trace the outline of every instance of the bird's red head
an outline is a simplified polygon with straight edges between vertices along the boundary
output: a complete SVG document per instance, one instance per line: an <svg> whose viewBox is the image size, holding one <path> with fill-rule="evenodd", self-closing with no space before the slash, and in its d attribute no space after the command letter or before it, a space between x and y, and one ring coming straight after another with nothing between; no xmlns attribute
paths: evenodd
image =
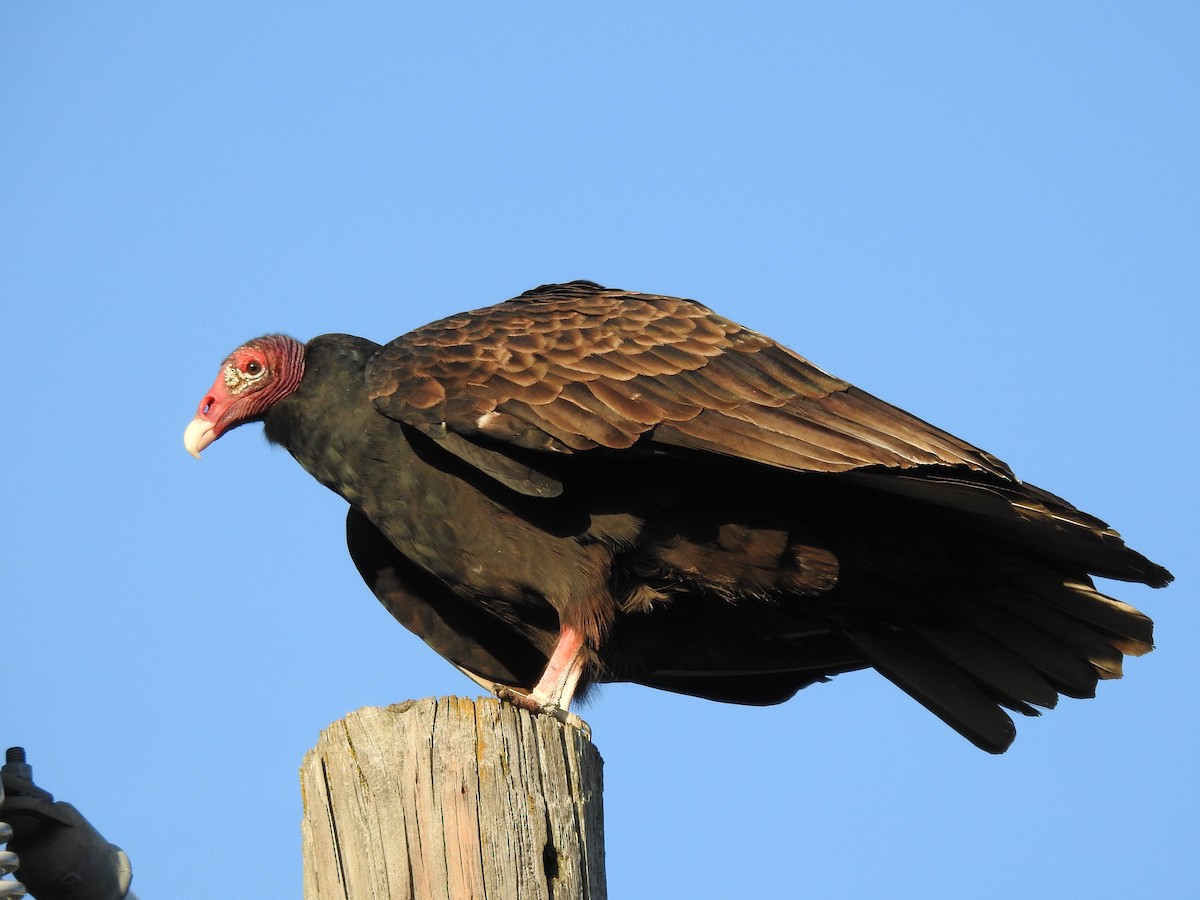
<svg viewBox="0 0 1200 900"><path fill-rule="evenodd" d="M274 334L254 339L235 350L224 362L219 375L201 402L196 416L185 431L184 444L189 453L198 458L201 451L228 430L244 423L261 419L272 406L293 392L299 384L303 374L305 349L303 344L289 336Z"/></svg>

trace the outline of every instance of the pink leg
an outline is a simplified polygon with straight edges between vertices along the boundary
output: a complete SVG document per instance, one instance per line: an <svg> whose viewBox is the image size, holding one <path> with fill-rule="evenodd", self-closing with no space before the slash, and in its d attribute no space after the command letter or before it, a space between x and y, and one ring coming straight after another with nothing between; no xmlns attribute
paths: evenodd
<svg viewBox="0 0 1200 900"><path fill-rule="evenodd" d="M541 678L529 696L543 706L554 706L564 710L568 709L585 662L582 652L584 640L583 635L577 628L563 624L560 631L560 638Z"/></svg>
<svg viewBox="0 0 1200 900"><path fill-rule="evenodd" d="M567 711L582 673L586 659L583 653L584 640L582 632L570 625L562 625L558 642L545 670L537 685L527 695L508 688L501 688L496 692L500 698L521 707L535 711L549 712L565 720L574 716L567 716Z"/></svg>

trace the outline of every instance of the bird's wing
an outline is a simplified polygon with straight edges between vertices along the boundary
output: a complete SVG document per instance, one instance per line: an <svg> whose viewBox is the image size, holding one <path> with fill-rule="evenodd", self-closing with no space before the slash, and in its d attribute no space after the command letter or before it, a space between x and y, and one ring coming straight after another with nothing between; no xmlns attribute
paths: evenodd
<svg viewBox="0 0 1200 900"><path fill-rule="evenodd" d="M516 687L534 684L547 663L547 657L520 634L477 604L464 601L441 582L404 557L365 515L351 506L346 519L347 543L351 557L364 580L387 610L402 624L450 662L481 684L494 683Z"/></svg>
<svg viewBox="0 0 1200 900"><path fill-rule="evenodd" d="M566 453L602 449L688 449L742 458L797 471L842 472L867 467L951 466L1011 479L1009 468L989 454L824 372L789 349L690 300L605 289L586 282L541 287L499 305L454 316L422 327L382 347L367 369L368 389L381 412L453 445L453 435L484 445ZM527 483L522 472L491 473L485 458L468 460L527 494L553 494L556 486ZM462 444L446 448L465 458Z"/></svg>

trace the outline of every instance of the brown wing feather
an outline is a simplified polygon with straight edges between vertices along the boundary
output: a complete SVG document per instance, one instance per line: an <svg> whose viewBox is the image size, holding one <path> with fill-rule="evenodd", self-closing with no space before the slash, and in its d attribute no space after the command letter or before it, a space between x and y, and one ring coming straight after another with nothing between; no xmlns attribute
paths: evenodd
<svg viewBox="0 0 1200 900"><path fill-rule="evenodd" d="M419 427L442 425L466 437L482 437L527 448L568 452L600 448L626 449L639 442L718 453L802 471L839 472L876 465L907 468L922 465L956 466L1011 479L1009 469L986 453L823 372L792 351L690 300L612 290L584 282L542 287L499 305L454 316L415 330L383 347L366 373L372 397L383 414Z"/></svg>

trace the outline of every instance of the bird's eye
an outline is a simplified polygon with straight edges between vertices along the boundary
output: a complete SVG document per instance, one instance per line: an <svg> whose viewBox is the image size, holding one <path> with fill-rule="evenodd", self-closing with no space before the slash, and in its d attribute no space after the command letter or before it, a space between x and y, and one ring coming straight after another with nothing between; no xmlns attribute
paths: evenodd
<svg viewBox="0 0 1200 900"><path fill-rule="evenodd" d="M246 374L251 376L258 375L262 370L262 364L256 360L250 360L245 366L244 370Z"/></svg>

